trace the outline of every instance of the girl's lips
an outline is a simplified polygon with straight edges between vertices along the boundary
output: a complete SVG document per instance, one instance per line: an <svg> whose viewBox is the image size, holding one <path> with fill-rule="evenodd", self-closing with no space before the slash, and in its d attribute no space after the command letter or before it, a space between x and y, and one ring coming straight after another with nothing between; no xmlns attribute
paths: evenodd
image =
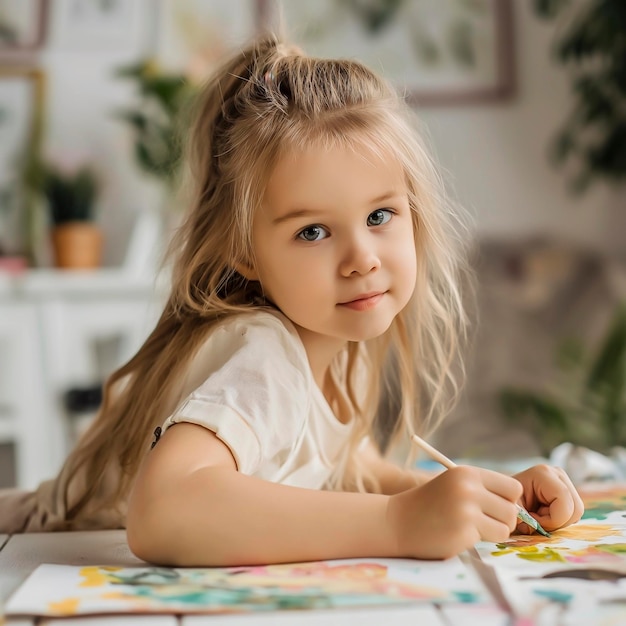
<svg viewBox="0 0 626 626"><path fill-rule="evenodd" d="M371 309L375 307L385 294L385 292L368 295L365 295L349 302L340 303L340 306L348 308L357 311L363 311Z"/></svg>

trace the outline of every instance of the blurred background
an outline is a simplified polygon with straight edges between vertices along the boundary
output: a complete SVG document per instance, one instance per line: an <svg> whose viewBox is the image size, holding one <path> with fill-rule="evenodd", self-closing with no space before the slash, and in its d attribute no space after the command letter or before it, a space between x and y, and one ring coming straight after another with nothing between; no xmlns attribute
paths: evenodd
<svg viewBox="0 0 626 626"><path fill-rule="evenodd" d="M442 170L451 195L471 214L478 301L476 331L467 362L468 381L457 408L436 435L436 444L448 455L497 459L547 454L565 440L607 453L626 440L626 315L623 304L626 292L626 6L622 0L209 0L0 0L0 486L32 487L56 472L73 442L99 405L101 381L136 350L153 325L168 286L158 261L185 205L176 191L179 150L176 130L185 120L186 104L223 53L265 28L282 23L292 39L314 55L356 57L385 74L405 95L420 117L427 141Z"/></svg>

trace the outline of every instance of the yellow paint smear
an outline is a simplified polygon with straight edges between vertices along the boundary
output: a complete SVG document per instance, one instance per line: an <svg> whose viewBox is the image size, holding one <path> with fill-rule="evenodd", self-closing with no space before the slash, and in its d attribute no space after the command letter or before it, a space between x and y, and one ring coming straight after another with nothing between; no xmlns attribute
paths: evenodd
<svg viewBox="0 0 626 626"><path fill-rule="evenodd" d="M122 592L110 591L112 592L103 593L100 597L104 599L117 600L127 600L131 598L135 600L134 596Z"/></svg>
<svg viewBox="0 0 626 626"><path fill-rule="evenodd" d="M623 530L614 528L612 525L596 524L577 524L555 531L552 535L562 539L572 539L586 541L597 541L610 536L622 536Z"/></svg>
<svg viewBox="0 0 626 626"><path fill-rule="evenodd" d="M81 569L79 573L84 579L79 585L81 587L100 587L113 579L104 572L115 572L123 568L114 567L88 566Z"/></svg>
<svg viewBox="0 0 626 626"><path fill-rule="evenodd" d="M563 540L575 540L593 542L597 542L609 536L621 536L624 532L610 525L602 524L577 524L551 532L551 537L547 538L538 534L528 535L517 535L512 537L504 543L508 547L523 547L528 546L556 544Z"/></svg>
<svg viewBox="0 0 626 626"><path fill-rule="evenodd" d="M48 606L50 612L59 615L74 615L77 613L80 602L80 598L68 598L58 602L50 602Z"/></svg>
<svg viewBox="0 0 626 626"><path fill-rule="evenodd" d="M130 603L128 609L133 612L145 610L150 608L153 601L153 597L141 597L117 591L112 591L101 594L101 598L106 600L121 601ZM158 592L154 594L158 598Z"/></svg>

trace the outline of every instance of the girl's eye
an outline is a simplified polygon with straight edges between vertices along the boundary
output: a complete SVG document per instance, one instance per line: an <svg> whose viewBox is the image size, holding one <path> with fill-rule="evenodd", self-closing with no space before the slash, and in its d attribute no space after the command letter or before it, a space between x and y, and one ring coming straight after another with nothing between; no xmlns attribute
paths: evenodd
<svg viewBox="0 0 626 626"><path fill-rule="evenodd" d="M392 216L392 211L388 209L377 209L368 215L367 222L368 226L378 226L389 222Z"/></svg>
<svg viewBox="0 0 626 626"><path fill-rule="evenodd" d="M298 233L297 237L306 241L311 241L309 242L318 241L324 239L329 236L328 231L323 227L319 225L313 225L305 228Z"/></svg>

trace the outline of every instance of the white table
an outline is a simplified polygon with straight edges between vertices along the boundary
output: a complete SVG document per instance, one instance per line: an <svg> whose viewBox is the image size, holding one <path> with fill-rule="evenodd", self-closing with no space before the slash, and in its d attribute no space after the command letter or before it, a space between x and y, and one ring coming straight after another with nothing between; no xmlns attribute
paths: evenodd
<svg viewBox="0 0 626 626"><path fill-rule="evenodd" d="M462 607L456 607L448 613L427 604L406 608L314 611L285 611L278 613L219 616L180 616L172 615L154 616L115 616L47 620L7 619L6 626L30 626L46 624L53 626L143 626L198 626L205 624L212 626L269 626L273 625L316 626L322 625L341 626L401 626L405 625L436 626L506 626L506 615L497 623L473 622L463 615ZM4 605L8 598L37 566L43 563L76 565L101 564L128 566L142 565L142 561L133 556L127 545L124 531L82 531L61 533L35 533L0 538L0 606Z"/></svg>
<svg viewBox="0 0 626 626"><path fill-rule="evenodd" d="M462 604L441 607L421 604L412 607L374 608L347 610L312 610L269 612L265 614L184 616L176 615L133 615L57 618L50 620L23 618L2 619L2 608L9 597L39 564L91 565L106 564L121 566L136 566L145 564L133 556L128 547L124 531L89 531L58 533L36 533L10 536L0 535L0 626L193 626L284 626L356 626L522 626L533 626L528 620L516 622L494 605L484 606L487 610L481 614ZM624 611L617 605L613 608L605 605L602 618L583 621L584 626L598 626L602 624L624 624ZM546 614L535 626L558 626L563 623L582 624L565 611L559 611L558 615ZM562 622L567 617L575 620Z"/></svg>

